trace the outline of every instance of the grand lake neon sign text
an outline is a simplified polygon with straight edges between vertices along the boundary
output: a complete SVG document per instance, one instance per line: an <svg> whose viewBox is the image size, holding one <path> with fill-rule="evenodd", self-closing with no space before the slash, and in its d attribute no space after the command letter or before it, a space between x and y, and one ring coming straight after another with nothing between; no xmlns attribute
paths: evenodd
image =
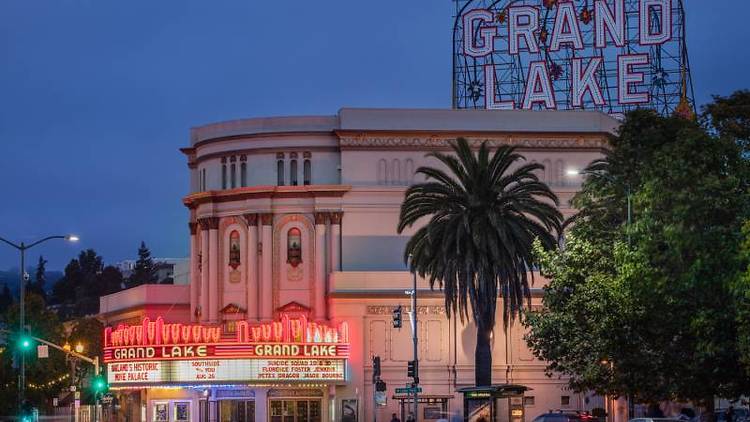
<svg viewBox="0 0 750 422"><path fill-rule="evenodd" d="M675 109L681 100L685 99L689 76L684 43L683 9L681 0L457 0L458 12L454 29L454 106L458 108L516 109L562 109L593 108L613 112L623 111L629 106L650 105Z"/></svg>
<svg viewBox="0 0 750 422"><path fill-rule="evenodd" d="M340 382L346 380L346 360L349 355L349 329L346 321L335 327L308 321L306 317L292 318L285 315L278 321L254 324L239 320L236 324L236 332L230 336L223 336L221 327L197 324L167 323L160 317L153 320L146 318L138 325L121 325L106 328L104 334L104 360L107 364L108 381L115 386L142 386L172 384L198 384L268 382Z"/></svg>

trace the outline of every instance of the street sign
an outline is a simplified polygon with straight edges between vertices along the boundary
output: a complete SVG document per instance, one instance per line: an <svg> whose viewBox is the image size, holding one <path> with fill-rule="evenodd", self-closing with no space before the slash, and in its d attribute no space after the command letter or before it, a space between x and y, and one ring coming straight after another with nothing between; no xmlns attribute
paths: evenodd
<svg viewBox="0 0 750 422"><path fill-rule="evenodd" d="M40 359L49 357L49 353L48 346L46 345L38 345L37 348L37 354Z"/></svg>
<svg viewBox="0 0 750 422"><path fill-rule="evenodd" d="M395 391L396 394L412 394L416 392L419 393L423 392L421 387L405 387L403 388L396 388Z"/></svg>

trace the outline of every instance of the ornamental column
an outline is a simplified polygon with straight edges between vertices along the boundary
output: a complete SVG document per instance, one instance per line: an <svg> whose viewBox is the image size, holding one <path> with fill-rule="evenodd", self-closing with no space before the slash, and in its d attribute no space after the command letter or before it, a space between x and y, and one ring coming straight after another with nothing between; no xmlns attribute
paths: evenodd
<svg viewBox="0 0 750 422"><path fill-rule="evenodd" d="M247 223L247 247L246 262L245 266L246 270L246 282L245 286L246 292L246 298L247 318L250 320L258 320L258 314L258 255L258 214L245 214L244 217Z"/></svg>
<svg viewBox="0 0 750 422"><path fill-rule="evenodd" d="M272 254L273 250L272 239L272 232L273 214L269 213L261 214L262 231L262 237L261 250L262 254L261 261L261 271L262 275L261 281L259 298L260 306L260 318L264 320L269 320L273 318L272 270Z"/></svg>
<svg viewBox="0 0 750 422"><path fill-rule="evenodd" d="M208 218L209 226L208 236L209 240L209 245L208 249L209 257L209 310L208 315L211 322L218 322L219 294L219 287L218 283L219 277L219 243L218 236L219 217Z"/></svg>
<svg viewBox="0 0 750 422"><path fill-rule="evenodd" d="M330 212L331 226L331 252L329 256L331 257L331 272L341 271L341 230L342 212Z"/></svg>
<svg viewBox="0 0 750 422"><path fill-rule="evenodd" d="M315 225L315 290L314 294L315 300L314 307L316 320L323 320L326 316L326 302L325 298L327 289L326 288L327 283L325 271L326 254L325 245L325 238L327 214L320 212L314 213Z"/></svg>
<svg viewBox="0 0 750 422"><path fill-rule="evenodd" d="M199 268L200 276L200 306L199 319L203 322L209 320L209 234L208 236L210 223L206 217L198 220L200 225L201 233L200 266Z"/></svg>
<svg viewBox="0 0 750 422"><path fill-rule="evenodd" d="M197 320L196 310L199 306L200 280L200 265L198 261L200 259L197 235L198 224L195 222L189 222L190 238L190 316L192 323Z"/></svg>

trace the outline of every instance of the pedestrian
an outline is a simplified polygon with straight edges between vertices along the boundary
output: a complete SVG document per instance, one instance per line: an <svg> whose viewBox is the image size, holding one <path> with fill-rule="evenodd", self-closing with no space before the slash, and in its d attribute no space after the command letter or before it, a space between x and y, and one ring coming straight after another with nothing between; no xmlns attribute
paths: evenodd
<svg viewBox="0 0 750 422"><path fill-rule="evenodd" d="M734 410L732 405L730 405L727 409L725 413L725 421L728 422L735 422L733 421L734 415Z"/></svg>
<svg viewBox="0 0 750 422"><path fill-rule="evenodd" d="M412 412L409 412L406 419L406 422L416 422L414 415Z"/></svg>
<svg viewBox="0 0 750 422"><path fill-rule="evenodd" d="M399 419L396 413L394 413L393 412L392 417L390 422L401 422L400 417Z"/></svg>

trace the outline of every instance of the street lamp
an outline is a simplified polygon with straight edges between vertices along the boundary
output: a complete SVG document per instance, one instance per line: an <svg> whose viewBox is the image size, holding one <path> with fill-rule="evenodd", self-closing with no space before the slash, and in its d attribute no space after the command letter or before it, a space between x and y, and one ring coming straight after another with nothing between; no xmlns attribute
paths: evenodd
<svg viewBox="0 0 750 422"><path fill-rule="evenodd" d="M23 335L26 333L25 324L25 297L26 283L29 279L29 275L25 270L25 251L37 245L52 239L61 239L72 242L77 242L80 237L72 235L65 235L49 236L36 241L27 245L23 241L19 244L14 243L1 237L0 240L16 249L20 252L20 307L19 330L19 335ZM21 368L19 378L18 392L19 396L19 406L23 403L25 392L25 353L21 353Z"/></svg>
<svg viewBox="0 0 750 422"><path fill-rule="evenodd" d="M84 349L84 347L82 343L78 342L75 347L75 351L80 354L81 353L83 353Z"/></svg>

